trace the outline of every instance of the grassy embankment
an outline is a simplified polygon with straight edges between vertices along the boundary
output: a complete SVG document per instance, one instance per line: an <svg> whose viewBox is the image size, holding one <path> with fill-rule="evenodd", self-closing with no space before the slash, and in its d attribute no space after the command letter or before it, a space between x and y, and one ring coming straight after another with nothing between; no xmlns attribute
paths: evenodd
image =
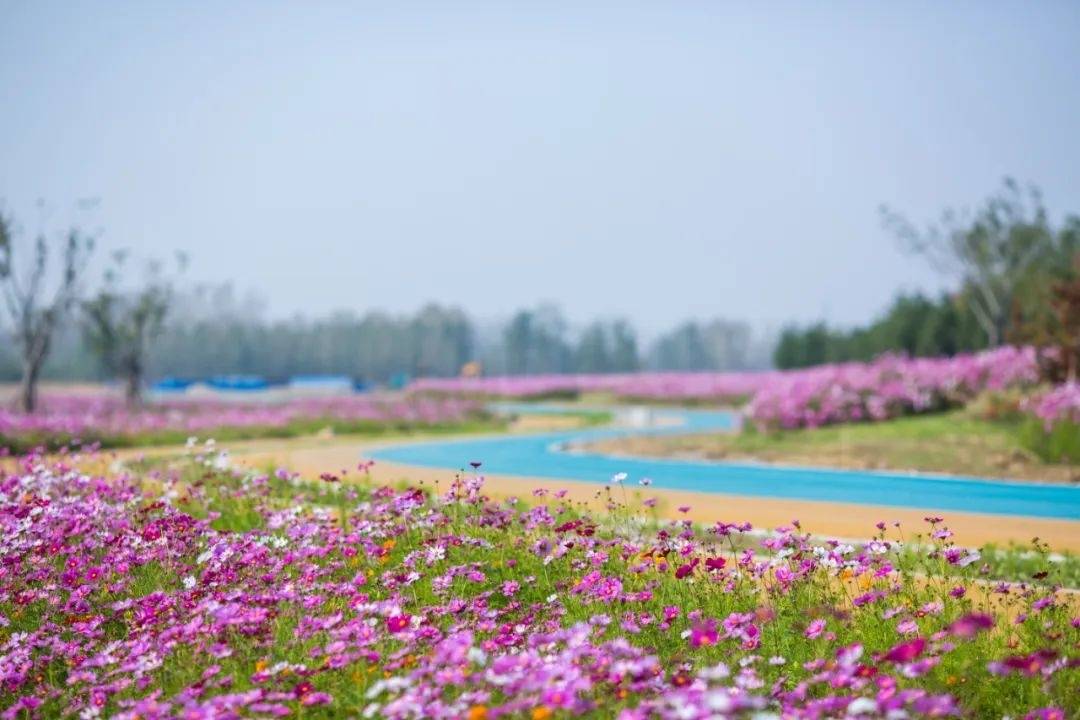
<svg viewBox="0 0 1080 720"><path fill-rule="evenodd" d="M1025 447L1023 440L1026 425L1021 421L1010 420L990 421L971 416L963 411L952 411L947 413L905 417L885 422L842 425L764 433L747 428L740 432L616 439L599 443L592 448L610 453L717 460L749 460L784 464L848 468L932 472L971 476L1069 482L1080 482L1080 465L1065 463L1048 463Z"/></svg>

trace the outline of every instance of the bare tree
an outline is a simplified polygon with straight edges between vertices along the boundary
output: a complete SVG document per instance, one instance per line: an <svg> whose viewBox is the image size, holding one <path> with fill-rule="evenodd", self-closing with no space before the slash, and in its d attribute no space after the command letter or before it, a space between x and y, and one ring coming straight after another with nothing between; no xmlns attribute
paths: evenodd
<svg viewBox="0 0 1080 720"><path fill-rule="evenodd" d="M20 354L22 373L18 397L19 408L25 412L33 412L37 404L37 388L43 366L48 356L53 335L59 323L77 299L80 279L94 245L94 239L75 228L70 229L60 244L61 257L60 276L50 293L50 244L43 233L37 236L29 268L23 273L17 265L19 258L15 251L14 222L10 217L0 214L0 291L12 323L12 335Z"/></svg>
<svg viewBox="0 0 1080 720"><path fill-rule="evenodd" d="M991 197L974 213L945 210L940 221L920 231L905 217L885 207L881 209L883 225L894 233L906 251L925 257L938 272L958 278L962 282L966 303L985 332L992 347L1003 342L1018 289L1037 264L1056 255L1058 239L1050 226L1040 192L1033 186L1024 191L1012 178L1006 178L1001 191Z"/></svg>
<svg viewBox="0 0 1080 720"><path fill-rule="evenodd" d="M129 290L122 288L121 283L128 253L119 252L113 254L113 264L106 272L103 285L94 297L83 303L84 333L90 347L98 353L106 368L122 377L125 385L125 398L129 406L141 405L147 353L151 342L160 335L174 297L173 278L164 272L160 263L152 261L148 263L141 287ZM187 263L183 256L177 256L178 272Z"/></svg>

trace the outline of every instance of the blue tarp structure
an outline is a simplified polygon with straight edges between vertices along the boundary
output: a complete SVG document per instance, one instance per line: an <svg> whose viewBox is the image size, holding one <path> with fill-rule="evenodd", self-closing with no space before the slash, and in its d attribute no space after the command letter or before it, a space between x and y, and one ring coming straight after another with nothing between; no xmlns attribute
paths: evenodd
<svg viewBox="0 0 1080 720"><path fill-rule="evenodd" d="M174 377L166 377L153 384L150 391L157 392L184 392L195 382L192 380Z"/></svg>
<svg viewBox="0 0 1080 720"><path fill-rule="evenodd" d="M332 391L340 393L368 392L374 388L361 379L355 379L347 375L323 375L310 374L292 376L286 380L282 378L268 379L262 376L252 375L220 375L200 380L168 376L151 385L151 391L159 393L184 393L192 389L196 385L201 385L217 391L260 391L275 387L301 391ZM404 387L409 381L409 376L401 374L391 381L399 383L395 387Z"/></svg>
<svg viewBox="0 0 1080 720"><path fill-rule="evenodd" d="M254 391L267 389L269 385L265 379L259 376L241 375L230 375L226 376L216 376L211 378L207 381L207 385L212 388L219 390L238 391Z"/></svg>

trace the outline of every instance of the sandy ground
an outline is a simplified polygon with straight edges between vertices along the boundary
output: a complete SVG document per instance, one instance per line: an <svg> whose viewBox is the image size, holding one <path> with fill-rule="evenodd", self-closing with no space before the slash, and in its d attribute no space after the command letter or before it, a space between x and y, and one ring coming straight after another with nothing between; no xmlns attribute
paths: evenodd
<svg viewBox="0 0 1080 720"><path fill-rule="evenodd" d="M875 533L875 521L900 522L905 539L924 531L927 526L923 519L930 511L901 508L686 492L631 486L624 489L633 505L638 498L655 497L660 501L654 511L664 518L688 518L701 523L750 521L756 528L773 528L798 519L808 532L842 538L865 538ZM285 466L312 478L326 472L350 471L346 477L357 477L356 465L367 449L402 440L342 438L304 439L233 442L228 446L235 461L250 467ZM956 533L956 542L974 547L989 542L1005 544L1011 541L1026 543L1036 536L1056 550L1080 551L1080 518L1076 521L934 511L946 517L948 526ZM601 510L606 486L583 482L500 475L485 477L488 493L497 497L516 496L527 498L535 488L566 489L569 497ZM372 480L381 483L408 482L447 486L454 476L454 471L378 463L372 470ZM623 499L623 488L614 488L618 501ZM685 513L679 507L690 507Z"/></svg>

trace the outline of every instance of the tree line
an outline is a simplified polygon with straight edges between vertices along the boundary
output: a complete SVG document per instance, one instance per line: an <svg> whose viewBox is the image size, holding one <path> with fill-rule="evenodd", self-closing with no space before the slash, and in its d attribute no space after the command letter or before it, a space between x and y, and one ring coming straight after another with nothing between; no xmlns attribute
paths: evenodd
<svg viewBox="0 0 1080 720"><path fill-rule="evenodd" d="M885 352L898 352L921 357L947 356L984 349L989 346L987 335L969 311L965 310L954 296L944 294L936 298L917 293L899 295L883 315L866 326L848 330L833 329L821 322L805 327L788 327L781 332L773 355L775 365L782 369L806 367L830 362L867 361Z"/></svg>
<svg viewBox="0 0 1080 720"><path fill-rule="evenodd" d="M546 304L519 310L503 321L480 323L460 309L432 303L411 314L340 311L321 318L267 319L258 299L238 297L230 285L176 290L162 329L147 346L136 373L120 373L132 382L148 377L204 378L217 375L255 375L278 381L299 374L344 375L371 383L388 383L404 377L455 376L468 369L486 374L604 373L650 369L673 370L746 370L767 368L773 344L767 334L754 334L747 323L727 320L688 321L644 344L627 319L600 319L575 328L556 305ZM41 373L44 378L98 380L115 376L117 367L106 365L86 334L85 322L70 318L54 333L53 350ZM0 351L0 380L17 380L20 372L17 356Z"/></svg>
<svg viewBox="0 0 1080 720"><path fill-rule="evenodd" d="M954 282L957 290L934 298L919 294L899 296L882 316L865 327L848 330L833 329L822 323L783 329L772 357L777 368L805 367L828 362L868 360L884 352L903 352L913 356L938 356L978 350L1008 342L1059 347L1057 366L1046 369L1050 375L1075 377L1080 343L1076 328L1080 323L1080 303L1073 301L1080 278L1080 217L1070 214L1057 226L1052 222L1036 187L1023 188L1008 177L1002 187L973 212L946 210L939 220L921 229L901 214L882 207L882 220L905 251L926 259L936 269Z"/></svg>

